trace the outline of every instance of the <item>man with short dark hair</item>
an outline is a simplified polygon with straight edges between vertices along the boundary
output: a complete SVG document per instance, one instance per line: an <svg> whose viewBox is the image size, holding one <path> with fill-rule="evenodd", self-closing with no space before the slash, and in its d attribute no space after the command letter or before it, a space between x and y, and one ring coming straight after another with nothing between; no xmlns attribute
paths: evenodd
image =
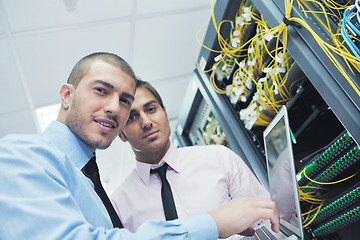
<svg viewBox="0 0 360 240"><path fill-rule="evenodd" d="M125 227L132 231L136 231L141 224L150 220L165 220L179 218L210 211L224 204L237 196L260 197L269 198L269 194L256 178L241 158L229 149L221 145L195 146L176 148L170 141L170 128L168 116L160 95L152 85L146 81L138 80L134 103L131 108L129 118L119 136L125 142L129 142L135 155L136 161L136 168L114 192L111 197L114 205Z"/></svg>

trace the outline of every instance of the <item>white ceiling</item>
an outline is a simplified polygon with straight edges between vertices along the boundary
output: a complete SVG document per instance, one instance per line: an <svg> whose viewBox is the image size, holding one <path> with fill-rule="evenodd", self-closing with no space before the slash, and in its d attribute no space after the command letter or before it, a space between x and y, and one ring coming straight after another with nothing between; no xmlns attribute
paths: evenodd
<svg viewBox="0 0 360 240"><path fill-rule="evenodd" d="M35 133L40 132L35 114L35 109L44 106L59 103L59 90L62 84L66 82L69 73L76 62L82 57L92 52L99 51L106 51L113 52L121 56L130 63L139 77L150 82L157 88L164 100L170 119L176 121L186 89L191 77L199 50L199 45L196 39L198 31L201 39L208 25L210 14L211 0L102 0L0 0L0 73L2 90L0 96L0 137L12 133ZM103 155L106 159L112 158L118 161L128 156L124 152L132 153L128 149L123 151L121 141L116 141L109 150L104 151ZM103 162L104 175L107 183L112 176L123 165L114 168L114 161ZM115 180L108 189L112 189L119 180ZM71 5L76 6L72 10ZM115 153L111 149L115 149Z"/></svg>

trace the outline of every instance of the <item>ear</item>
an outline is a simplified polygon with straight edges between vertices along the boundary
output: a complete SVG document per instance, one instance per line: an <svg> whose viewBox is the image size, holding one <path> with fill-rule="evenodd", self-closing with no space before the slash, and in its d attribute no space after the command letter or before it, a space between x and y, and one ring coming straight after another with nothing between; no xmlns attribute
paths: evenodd
<svg viewBox="0 0 360 240"><path fill-rule="evenodd" d="M163 109L168 120L168 122L170 122L169 117L166 111L166 107L163 108Z"/></svg>
<svg viewBox="0 0 360 240"><path fill-rule="evenodd" d="M169 117L166 111L166 110L165 106L163 109L167 118L168 122L168 126L170 131L170 135L171 133L170 122Z"/></svg>
<svg viewBox="0 0 360 240"><path fill-rule="evenodd" d="M122 130L119 134L119 138L124 142L127 142L127 139L124 133L123 132Z"/></svg>
<svg viewBox="0 0 360 240"><path fill-rule="evenodd" d="M60 92L61 102L62 100L62 105L65 110L68 110L71 105L72 101L73 94L75 89L73 85L69 84L64 84L61 88Z"/></svg>

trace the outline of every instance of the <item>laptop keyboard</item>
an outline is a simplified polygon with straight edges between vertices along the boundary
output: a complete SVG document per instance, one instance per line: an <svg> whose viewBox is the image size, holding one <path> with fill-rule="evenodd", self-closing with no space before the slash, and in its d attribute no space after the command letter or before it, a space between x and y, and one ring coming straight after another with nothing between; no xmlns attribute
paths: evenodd
<svg viewBox="0 0 360 240"><path fill-rule="evenodd" d="M255 230L255 234L254 235L250 237L245 237L241 239L252 240L257 240L255 239L264 240L276 240L277 238L264 226L261 227Z"/></svg>

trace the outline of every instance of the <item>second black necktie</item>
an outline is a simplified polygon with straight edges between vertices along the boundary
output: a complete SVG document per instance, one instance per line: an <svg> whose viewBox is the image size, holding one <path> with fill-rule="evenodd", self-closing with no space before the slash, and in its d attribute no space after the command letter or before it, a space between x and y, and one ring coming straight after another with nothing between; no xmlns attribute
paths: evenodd
<svg viewBox="0 0 360 240"><path fill-rule="evenodd" d="M94 185L94 189L95 191L101 199L109 214L114 227L124 228L115 210L112 205L110 200L107 195L101 183L100 178L98 167L96 161L95 156L90 159L90 160L85 166L83 169L84 174L89 178L90 178Z"/></svg>
<svg viewBox="0 0 360 240"><path fill-rule="evenodd" d="M165 163L164 165L156 169L151 170L151 173L156 173L159 175L162 182L161 192L163 207L166 219L167 220L173 220L178 218L176 209L171 189L170 185L166 178L166 173L168 165Z"/></svg>

